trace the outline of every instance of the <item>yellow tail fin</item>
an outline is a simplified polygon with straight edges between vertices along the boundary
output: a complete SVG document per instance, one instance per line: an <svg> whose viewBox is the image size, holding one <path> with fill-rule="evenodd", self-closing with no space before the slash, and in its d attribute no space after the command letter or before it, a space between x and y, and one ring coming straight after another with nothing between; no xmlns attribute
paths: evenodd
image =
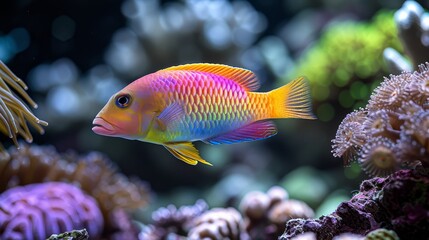
<svg viewBox="0 0 429 240"><path fill-rule="evenodd" d="M285 85L281 87L268 92L268 96L269 95L273 104L272 118L293 118L312 119L316 119L311 110L311 101L309 91L309 86L306 80L302 76Z"/></svg>

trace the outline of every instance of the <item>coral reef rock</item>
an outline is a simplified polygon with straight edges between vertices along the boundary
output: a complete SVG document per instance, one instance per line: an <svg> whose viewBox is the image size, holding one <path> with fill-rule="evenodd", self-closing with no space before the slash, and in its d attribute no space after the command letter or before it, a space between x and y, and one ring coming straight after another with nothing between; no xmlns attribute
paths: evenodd
<svg viewBox="0 0 429 240"><path fill-rule="evenodd" d="M278 239L282 240L289 239L305 232L313 232L317 234L317 240L330 239L342 233L352 233L365 235L374 230L383 227L394 231L400 239L426 239L429 231L429 218L427 217L429 213L429 172L424 168L420 167L416 169L401 170L385 178L378 177L364 181L361 185L360 192L353 196L351 200L340 204L334 213L327 216L323 216L318 219L293 219L287 222L285 233ZM394 237L386 239L395 239L393 234L389 235Z"/></svg>

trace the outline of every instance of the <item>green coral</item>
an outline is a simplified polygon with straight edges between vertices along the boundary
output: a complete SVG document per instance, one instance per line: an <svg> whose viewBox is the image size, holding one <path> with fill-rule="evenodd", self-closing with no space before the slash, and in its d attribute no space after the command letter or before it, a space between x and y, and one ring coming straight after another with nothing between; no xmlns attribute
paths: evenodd
<svg viewBox="0 0 429 240"><path fill-rule="evenodd" d="M381 228L373 231L372 231L365 236L364 240L399 240L399 238L397 234L393 231L382 228Z"/></svg>
<svg viewBox="0 0 429 240"><path fill-rule="evenodd" d="M59 234L54 234L50 236L47 240L86 240L90 238L86 229L81 229L83 230L72 230L72 231Z"/></svg>
<svg viewBox="0 0 429 240"><path fill-rule="evenodd" d="M352 21L332 23L326 30L316 44L308 49L298 61L297 66L293 74L288 79L299 76L306 76L312 84L312 96L315 101L316 113L321 120L330 121L335 115L335 109L347 109L360 107L366 102L372 89L380 83L374 79L380 79L386 72L383 60L383 49L390 47L402 52L401 46L397 34L392 12L380 11L371 22L356 22Z"/></svg>

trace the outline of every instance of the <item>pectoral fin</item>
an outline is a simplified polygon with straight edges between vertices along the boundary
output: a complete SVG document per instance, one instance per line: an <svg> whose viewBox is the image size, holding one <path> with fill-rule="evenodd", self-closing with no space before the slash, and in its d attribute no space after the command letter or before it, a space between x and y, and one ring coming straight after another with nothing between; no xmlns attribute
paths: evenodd
<svg viewBox="0 0 429 240"><path fill-rule="evenodd" d="M201 158L198 151L193 145L191 142L181 142L179 143L173 143L165 144L164 147L177 158L191 165L195 165L199 162L212 166L212 164L208 162Z"/></svg>
<svg viewBox="0 0 429 240"><path fill-rule="evenodd" d="M158 116L156 120L157 123L159 127L162 131L165 131L168 125L169 125L173 122L179 119L183 116L184 112L183 108L182 107L179 103L175 102L165 108Z"/></svg>

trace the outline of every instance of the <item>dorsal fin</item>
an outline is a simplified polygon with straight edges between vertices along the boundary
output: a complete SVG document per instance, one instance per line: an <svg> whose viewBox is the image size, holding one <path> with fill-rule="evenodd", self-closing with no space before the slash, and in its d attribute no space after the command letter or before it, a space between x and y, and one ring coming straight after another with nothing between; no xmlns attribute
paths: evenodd
<svg viewBox="0 0 429 240"><path fill-rule="evenodd" d="M170 67L160 71L173 70L178 70L197 71L209 73L221 76L230 79L234 81L244 88L245 90L249 91L253 91L257 90L260 86L260 84L255 74L251 71L246 69L219 64L201 63L195 64L188 64Z"/></svg>

